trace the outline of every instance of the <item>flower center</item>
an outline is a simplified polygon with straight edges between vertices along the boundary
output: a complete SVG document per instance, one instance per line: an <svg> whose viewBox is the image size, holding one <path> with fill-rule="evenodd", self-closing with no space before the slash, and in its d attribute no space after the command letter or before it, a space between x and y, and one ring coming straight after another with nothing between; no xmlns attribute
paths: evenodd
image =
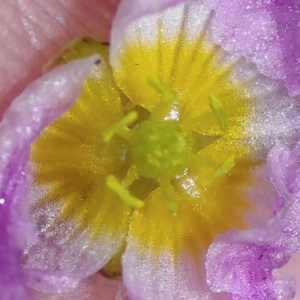
<svg viewBox="0 0 300 300"><path fill-rule="evenodd" d="M189 146L188 140L181 127L178 121L173 120L169 120L164 122L146 121L142 122L139 128L135 132L133 142L133 147L131 152L133 161L136 165L141 175L148 177L159 178L166 176L171 176L180 175L183 171L185 167L184 159L186 151Z"/></svg>
<svg viewBox="0 0 300 300"><path fill-rule="evenodd" d="M153 110L150 118L142 121L131 129L127 128L137 120L138 116L137 111L132 111L124 117L111 125L107 128L102 137L107 144L115 134L126 140L130 147L130 152L131 166L121 183L114 175L107 176L107 184L126 204L136 208L140 208L144 206L143 201L131 195L128 188L136 179L142 177L154 179L159 185L164 187L165 191L165 197L168 208L175 214L177 210L177 202L174 189L171 183L172 179L176 176L182 175L187 166L187 162L190 156L194 144L194 140L189 132L185 132L179 121L171 118L171 112L176 110L176 94L167 87L160 83L148 79L149 84L158 91L161 97L161 101Z"/></svg>
<svg viewBox="0 0 300 300"><path fill-rule="evenodd" d="M106 180L107 186L121 198L125 204L138 209L144 207L144 201L132 195L130 191L130 187L138 178L152 178L164 191L164 199L169 210L176 216L178 203L174 186L174 182L183 175L190 167L191 163L196 163L198 152L203 149L217 138L198 134L188 127L184 129L179 120L180 118L176 105L176 93L163 84L148 78L148 82L160 95L161 100L154 108L150 117L137 123L138 114L136 111L132 111L119 120L112 124L104 131L103 138L106 143L110 142L115 134L126 140L129 146L129 151L130 155L129 159L131 164L125 176L121 181L113 175L109 175ZM205 186L213 182L215 179L227 174L235 165L234 157L227 157L219 166L202 181L202 185ZM224 132L228 130L228 118L222 104L219 99L212 95L210 99L211 114L215 114L219 120L220 126ZM132 129L127 128L130 125Z"/></svg>
<svg viewBox="0 0 300 300"><path fill-rule="evenodd" d="M154 109L151 116L148 120L144 120L137 129L134 134L131 141L132 147L131 153L133 162L139 170L140 174L147 177L158 178L173 177L182 173L186 164L187 153L191 150L193 142L192 138L184 130L178 119L178 112L176 106L176 93L161 83L157 82L150 78L147 79L148 84L154 88L161 96L161 101Z"/></svg>

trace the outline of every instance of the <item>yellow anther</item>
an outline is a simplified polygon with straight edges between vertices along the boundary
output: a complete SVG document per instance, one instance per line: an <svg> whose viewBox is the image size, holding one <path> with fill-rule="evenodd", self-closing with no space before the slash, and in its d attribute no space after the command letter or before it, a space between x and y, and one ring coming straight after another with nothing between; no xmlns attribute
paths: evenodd
<svg viewBox="0 0 300 300"><path fill-rule="evenodd" d="M222 164L218 169L217 169L209 176L203 181L203 185L207 185L211 183L216 179L222 176L227 174L235 165L235 162L233 157L228 157Z"/></svg>
<svg viewBox="0 0 300 300"><path fill-rule="evenodd" d="M131 124L136 121L137 117L138 117L137 112L133 111L131 111L121 119L111 125L103 134L103 138L106 143L110 141L113 136L118 133L120 133L122 136L122 131L124 131L126 126L130 125Z"/></svg>
<svg viewBox="0 0 300 300"><path fill-rule="evenodd" d="M214 113L215 113L219 120L221 124L223 130L226 131L228 128L228 117L222 104L218 98L216 96L212 95L210 97L210 105Z"/></svg>
<svg viewBox="0 0 300 300"><path fill-rule="evenodd" d="M131 207L136 208L138 209L143 207L144 206L144 202L141 200L131 195L127 189L123 186L115 176L111 175L108 175L106 179L106 183L109 188L116 193L125 204Z"/></svg>

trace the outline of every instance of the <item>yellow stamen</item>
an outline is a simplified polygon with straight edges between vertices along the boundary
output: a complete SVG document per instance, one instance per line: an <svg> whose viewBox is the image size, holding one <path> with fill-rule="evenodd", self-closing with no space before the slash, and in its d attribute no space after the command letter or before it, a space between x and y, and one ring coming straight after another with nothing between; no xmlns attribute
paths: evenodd
<svg viewBox="0 0 300 300"><path fill-rule="evenodd" d="M136 121L137 117L138 117L137 112L133 111L131 112L130 112L121 119L111 125L103 134L103 138L106 143L109 142L116 133L120 133L121 136L124 136L121 134L125 132L124 131L125 127L131 124Z"/></svg>
<svg viewBox="0 0 300 300"><path fill-rule="evenodd" d="M235 162L233 157L228 157L222 164L218 169L217 169L209 176L204 180L203 185L207 185L211 183L216 179L222 176L227 174L235 165Z"/></svg>
<svg viewBox="0 0 300 300"><path fill-rule="evenodd" d="M228 117L221 102L220 101L216 96L212 95L210 97L210 105L212 109L217 116L221 124L223 130L226 131L228 128Z"/></svg>
<svg viewBox="0 0 300 300"><path fill-rule="evenodd" d="M139 178L138 171L137 173L136 167L135 165L131 165L127 172L127 173L123 181L123 183L124 187L128 188L135 180Z"/></svg>
<svg viewBox="0 0 300 300"><path fill-rule="evenodd" d="M175 92L167 86L160 82L154 81L151 77L147 77L147 82L151 88L153 88L161 97L161 101L156 105L152 111L151 117L151 120L161 121L165 119L170 113L173 107L174 110L174 104L176 105L177 96Z"/></svg>
<svg viewBox="0 0 300 300"><path fill-rule="evenodd" d="M164 198L168 209L172 212L173 216L176 216L177 212L178 204L178 200L173 186L169 179L160 179L159 182L164 192Z"/></svg>
<svg viewBox="0 0 300 300"><path fill-rule="evenodd" d="M166 103L173 102L176 98L176 93L171 89L166 86L162 83L154 80L150 77L147 78L147 83L157 91L162 97L162 102Z"/></svg>
<svg viewBox="0 0 300 300"><path fill-rule="evenodd" d="M115 176L111 175L109 175L108 177L107 175L106 182L107 186L119 196L123 202L129 206L133 207L138 209L143 207L144 206L144 202L141 200L131 195L127 189L121 184Z"/></svg>

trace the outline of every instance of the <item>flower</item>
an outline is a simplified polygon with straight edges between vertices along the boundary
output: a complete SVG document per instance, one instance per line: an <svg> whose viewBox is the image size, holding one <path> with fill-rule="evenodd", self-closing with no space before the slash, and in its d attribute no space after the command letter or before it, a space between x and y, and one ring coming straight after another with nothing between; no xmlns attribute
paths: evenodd
<svg viewBox="0 0 300 300"><path fill-rule="evenodd" d="M107 62L106 46L91 39L84 39L68 47L54 62L88 55L96 50L101 56L101 64L93 67L92 77L85 83L80 100L61 118L44 131L32 147L33 183L30 194L32 201L32 215L41 240L26 251L25 265L30 275L30 284L46 291L61 290L72 287L83 278L103 267L105 272L110 274L118 271L120 257L122 257L123 277L131 298L186 298L213 297L205 283L203 269L205 250L215 235L231 228L238 229L249 227L253 221L249 216L257 212L250 193L252 186L256 187L257 179L253 171L263 164L264 151L279 140L289 143L298 134L298 114L282 85L258 74L253 65L238 57L225 52L210 41L211 12L204 3L191 1L186 5L169 10L161 14L142 18L132 24L116 20L110 51L110 64L113 69L113 77ZM65 176L67 168L74 174L72 178ZM154 147L147 136L156 136ZM263 182L266 195L272 193ZM129 25L126 29L117 27L124 23ZM124 129L124 125L132 126L129 132ZM197 78L202 81L199 88ZM228 209L228 216L223 214Z"/></svg>
<svg viewBox="0 0 300 300"><path fill-rule="evenodd" d="M73 58L88 56L95 51L101 55L101 63L93 68L93 74L86 83L76 104L61 118L48 127L32 147L33 183L30 193L33 219L41 240L26 251L25 266L31 275L30 284L45 291L67 288L100 269L111 275L121 271L130 298L187 298L212 297L203 277L205 251L216 235L233 228L240 229L250 227L250 216L257 209L248 194L255 184L253 169L261 167L263 152L278 140L289 142L297 133L299 121L297 113L280 82L271 81L257 72L253 66L241 58L227 53L210 41L211 10L204 3L191 1L164 12L137 19L126 28L121 39L112 39L109 66L107 46L87 37L71 44L50 63L55 65ZM283 98L277 99L280 92Z"/></svg>

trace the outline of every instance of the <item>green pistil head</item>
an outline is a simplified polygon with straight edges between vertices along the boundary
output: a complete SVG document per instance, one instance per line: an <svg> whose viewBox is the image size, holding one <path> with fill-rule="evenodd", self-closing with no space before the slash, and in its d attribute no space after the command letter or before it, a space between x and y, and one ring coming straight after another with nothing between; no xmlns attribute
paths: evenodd
<svg viewBox="0 0 300 300"><path fill-rule="evenodd" d="M159 122L151 121L144 121L136 131L134 135L132 150L132 158L139 171L140 174L147 177L151 177L155 179L162 176L168 176L172 177L182 173L185 167L185 158L191 145L190 144L189 140L184 133L178 121L171 120Z"/></svg>

